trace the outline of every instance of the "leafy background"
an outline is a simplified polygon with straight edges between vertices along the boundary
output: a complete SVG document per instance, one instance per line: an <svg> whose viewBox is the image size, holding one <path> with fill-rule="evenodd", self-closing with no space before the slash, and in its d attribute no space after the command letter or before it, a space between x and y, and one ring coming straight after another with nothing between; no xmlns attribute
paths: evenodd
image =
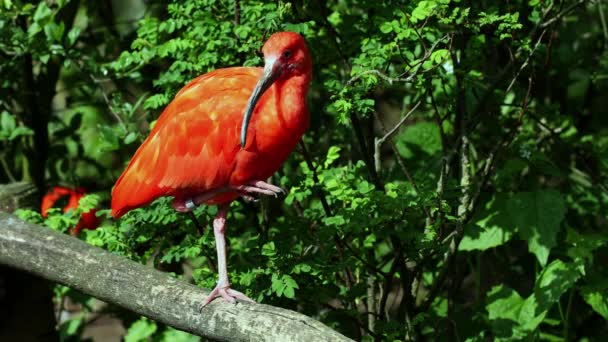
<svg viewBox="0 0 608 342"><path fill-rule="evenodd" d="M208 228L216 208L203 206L195 212L204 229L170 208L169 199L159 200L116 221L109 219L109 193L113 184L163 108L187 81L209 70L236 65L261 66L259 50L265 37L278 30L293 30L305 36L314 58L314 77L308 100L312 123L302 143L271 181L291 190L286 198L261 200L258 204L234 202L228 217L229 269L234 286L258 301L303 312L358 340L599 340L608 333L607 204L608 141L606 99L608 69L606 7L603 1L514 0L510 1L376 1L360 0L271 2L194 0L85 2L74 0L35 1L1 0L0 5L0 180L5 183L23 180L34 183L41 194L52 184L86 187L93 194L83 199L79 210L62 215L58 209L44 221L50 228L68 232L82 211L96 206L105 223L96 230L84 230L78 238L207 288L215 284L214 240ZM58 328L63 339L82 338L97 317L115 316L126 329L125 340L193 340L197 338L56 285L54 298L59 312L68 311L66 302L78 308L60 316ZM43 222L35 210L20 210L22 218Z"/></svg>

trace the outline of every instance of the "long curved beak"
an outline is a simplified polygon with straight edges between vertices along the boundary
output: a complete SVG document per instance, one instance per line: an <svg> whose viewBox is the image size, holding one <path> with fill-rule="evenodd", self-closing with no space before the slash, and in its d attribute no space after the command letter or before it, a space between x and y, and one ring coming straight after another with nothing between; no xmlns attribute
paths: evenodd
<svg viewBox="0 0 608 342"><path fill-rule="evenodd" d="M244 148L247 140L247 132L250 120L258 101L264 93L274 82L280 75L282 71L282 66L276 58L272 60L267 60L264 69L262 76L257 83L248 101L247 106L245 111L241 128L240 141L241 148Z"/></svg>

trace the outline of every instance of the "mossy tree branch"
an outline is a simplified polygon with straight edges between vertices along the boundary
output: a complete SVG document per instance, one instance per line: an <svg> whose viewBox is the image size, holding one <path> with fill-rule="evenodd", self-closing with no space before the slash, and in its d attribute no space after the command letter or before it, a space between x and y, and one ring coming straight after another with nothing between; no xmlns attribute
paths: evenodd
<svg viewBox="0 0 608 342"><path fill-rule="evenodd" d="M217 299L199 312L198 308L208 292L151 268L118 256L74 238L33 224L26 223L9 214L0 213L0 263L30 272L44 278L61 283L110 303L115 304L152 319L194 334L218 340L243 341L261 341L265 340L288 341L348 341L349 339L313 319L293 311L262 304L230 304Z"/></svg>

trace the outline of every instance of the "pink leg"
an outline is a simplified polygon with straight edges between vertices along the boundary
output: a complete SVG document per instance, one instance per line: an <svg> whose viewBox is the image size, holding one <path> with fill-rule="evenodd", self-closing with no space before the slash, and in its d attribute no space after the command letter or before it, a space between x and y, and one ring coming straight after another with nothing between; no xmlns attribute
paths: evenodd
<svg viewBox="0 0 608 342"><path fill-rule="evenodd" d="M224 235L226 216L229 204L218 206L218 212L213 222L217 253L219 278L217 285L207 297L200 308L201 310L214 299L219 296L220 296L230 303L236 303L237 299L245 302L254 303L256 302L254 301L238 291L231 289L228 278L226 257L225 234Z"/></svg>
<svg viewBox="0 0 608 342"><path fill-rule="evenodd" d="M231 187L235 190L243 192L250 194L256 193L274 196L275 198L279 194L286 194L285 190L277 186L267 183L263 181L258 180L256 181L250 181L245 184Z"/></svg>
<svg viewBox="0 0 608 342"><path fill-rule="evenodd" d="M200 194L190 199L176 199L173 204L174 209L179 212L189 212L195 207L216 196L222 193L233 191L241 194L245 199L250 201L255 198L251 195L258 194L268 195L276 197L280 194L286 194L287 192L283 189L279 187L260 180L254 180L241 185L237 185L213 189ZM186 203L190 201L191 202L190 207Z"/></svg>

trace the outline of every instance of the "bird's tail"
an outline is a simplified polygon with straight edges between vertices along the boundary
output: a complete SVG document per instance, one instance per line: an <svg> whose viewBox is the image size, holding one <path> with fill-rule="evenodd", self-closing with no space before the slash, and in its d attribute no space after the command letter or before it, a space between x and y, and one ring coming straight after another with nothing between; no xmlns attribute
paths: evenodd
<svg viewBox="0 0 608 342"><path fill-rule="evenodd" d="M136 176L137 170L132 170L131 166L126 169L117 181L112 191L111 208L111 216L115 218L119 218L129 211L133 209L147 205L159 196L159 189L141 181L141 177Z"/></svg>

